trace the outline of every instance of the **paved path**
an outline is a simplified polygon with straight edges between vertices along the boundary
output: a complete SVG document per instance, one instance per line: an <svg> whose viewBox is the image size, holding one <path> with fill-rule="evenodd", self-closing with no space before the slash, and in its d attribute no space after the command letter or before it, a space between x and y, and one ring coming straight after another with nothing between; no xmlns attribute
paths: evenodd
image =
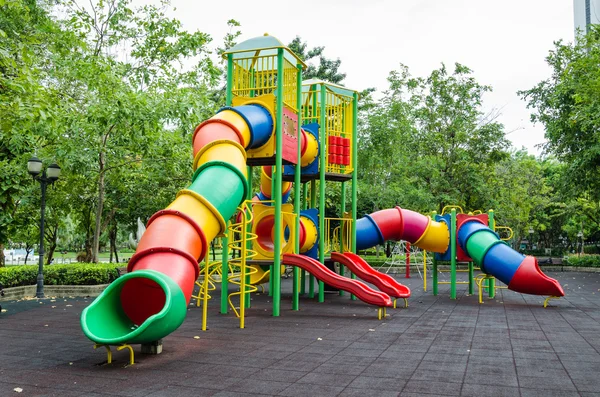
<svg viewBox="0 0 600 397"><path fill-rule="evenodd" d="M209 308L209 331L201 331L201 309L191 306L183 326L164 340L164 353L158 356L136 355L137 364L126 368L126 351L115 353L113 365L101 365L106 358L104 351L94 351L80 330L79 314L91 300L63 298L2 303L7 312L0 314L0 396L232 396L245 395L320 396L415 396L419 395L480 396L594 396L600 391L600 274L556 273L568 296L542 308L543 298L523 295L504 290L494 299L479 306L476 296L465 296L465 289L459 289L459 300L449 300L447 286L442 287L438 298L423 292L420 278L405 279L413 291L409 309L389 310L391 316L383 321L376 320L376 308L330 293L323 304L302 297L300 312L291 312L291 296L285 292L281 318L270 317L271 303L267 295L253 296L253 307L247 311L246 329L240 330L233 315L218 315L218 302L213 301ZM282 280L284 291L291 290L291 280Z"/></svg>

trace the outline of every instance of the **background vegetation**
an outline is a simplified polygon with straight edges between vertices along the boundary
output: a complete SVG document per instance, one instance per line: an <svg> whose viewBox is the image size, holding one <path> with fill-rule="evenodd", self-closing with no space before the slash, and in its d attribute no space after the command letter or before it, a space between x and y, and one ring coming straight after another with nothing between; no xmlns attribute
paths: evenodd
<svg viewBox="0 0 600 397"><path fill-rule="evenodd" d="M56 251L78 251L83 262L98 262L100 251L110 251L110 260L120 260L118 248L123 248L139 217L144 222L157 210L166 206L191 177L190 139L194 127L224 104L224 67L219 54L236 43L242 29L237 21L229 21L230 32L216 44L207 33L185 31L178 20L167 17L168 1L133 9L128 0L97 0L85 3L72 0L0 0L0 267L4 265L2 249L18 245L32 250L39 234L39 187L26 173L26 161L33 155L60 163L64 173L49 192L46 222L47 262L52 261ZM359 135L359 216L395 205L423 212L438 211L450 203L471 210L495 209L498 223L512 227L515 233L512 245L538 249L553 248L556 253L581 250L582 234L587 243L600 240L600 129L600 68L599 29L573 43L558 42L546 59L553 72L549 78L520 93L531 109L533 121L544 124L547 132L542 157L531 156L523 149L511 147L497 113L482 107L482 96L493 88L477 81L467 65L441 65L426 76L413 76L404 64L389 73L387 90L376 99L371 88L361 93ZM310 64L304 78L319 77L343 85L345 77L340 59L325 58L322 47L311 47L298 36L288 45ZM331 184L327 191L327 213L332 215L339 212L340 184Z"/></svg>

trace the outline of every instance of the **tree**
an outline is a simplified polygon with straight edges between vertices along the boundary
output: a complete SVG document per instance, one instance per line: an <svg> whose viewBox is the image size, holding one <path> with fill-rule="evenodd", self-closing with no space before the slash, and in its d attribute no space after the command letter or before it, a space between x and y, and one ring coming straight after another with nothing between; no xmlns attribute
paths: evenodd
<svg viewBox="0 0 600 397"><path fill-rule="evenodd" d="M69 132L61 137L61 154L74 172L85 173L86 180L93 181L95 214L90 259L97 263L101 232L110 222L103 221L108 179L108 175L118 169L128 169L132 164L147 161L166 162L165 158L153 157L154 142L163 134L175 134L188 135L197 121L212 111L214 105L208 102L209 88L215 84L220 72L211 62L206 45L210 40L209 36L200 32L189 33L183 30L179 21L167 17L163 8L148 5L135 10L129 7L129 0L93 1L87 9L76 1L63 1L67 17L62 22L64 30L82 38L75 48L54 58L56 77L62 92L66 92L67 122ZM122 48L130 48L124 55L116 50ZM194 61L194 65L182 67L188 60ZM169 1L163 1L162 6L167 7Z"/></svg>
<svg viewBox="0 0 600 397"><path fill-rule="evenodd" d="M48 46L53 42L61 39L60 35L54 35L56 26L48 15L45 2L32 0L0 1L0 115L0 202L0 267L4 265L3 249L9 237L7 233L16 211L16 205L25 185L31 181L25 170L26 161L32 153L32 148L43 147L54 134L53 129L54 124L53 109L59 101L58 95L41 82L49 80L42 67L48 53Z"/></svg>
<svg viewBox="0 0 600 397"><path fill-rule="evenodd" d="M508 156L506 150L510 145L504 135L503 126L495 120L495 115L483 113L481 96L492 88L477 82L468 68L457 63L451 74L443 64L426 78L412 78L405 66L390 74L388 79L390 86L380 103L368 110L367 115L361 117L361 129L359 133L359 155L360 175L368 189L368 198L377 207L399 204L422 211L441 210L445 205L452 204L474 209L488 207L490 199L486 181L495 164Z"/></svg>
<svg viewBox="0 0 600 397"><path fill-rule="evenodd" d="M545 128L546 142L543 146L545 152L554 155L559 160L564 162L568 168L568 172L575 183L571 184L572 194L587 193L594 200L600 200L600 180L599 176L600 166L600 98L598 94L600 90L600 26L592 26L590 32L584 36L579 36L575 43L556 42L554 47L545 60L552 70L551 77L542 81L532 88L518 93L528 102L528 106L533 112L531 116L532 121L543 124Z"/></svg>
<svg viewBox="0 0 600 397"><path fill-rule="evenodd" d="M308 49L307 43L302 41L301 37L297 36L287 45L299 58L308 63L308 67L303 73L303 79L316 78L337 84L341 84L347 75L338 71L341 65L341 61L338 57L335 61L324 56L325 47L324 46ZM315 64L309 61L318 58L318 64Z"/></svg>

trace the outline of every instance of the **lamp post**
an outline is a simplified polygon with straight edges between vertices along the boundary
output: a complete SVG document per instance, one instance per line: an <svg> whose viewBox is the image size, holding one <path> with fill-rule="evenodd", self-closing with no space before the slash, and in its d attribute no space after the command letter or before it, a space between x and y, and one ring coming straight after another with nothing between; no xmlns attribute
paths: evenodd
<svg viewBox="0 0 600 397"><path fill-rule="evenodd" d="M59 178L61 170L59 166L55 163L53 163L45 169L43 169L43 164L41 160L34 156L28 160L27 164L28 172L33 178L35 180L39 182L41 186L41 206L40 229L39 260L36 294L36 298L44 298L43 282L44 282L43 272L44 252L44 233L46 189L48 184L52 184Z"/></svg>
<svg viewBox="0 0 600 397"><path fill-rule="evenodd" d="M584 244L583 238L583 234L582 230L580 230L577 235L581 242L581 251L580 249L579 254L580 256L583 252L584 254L583 242Z"/></svg>
<svg viewBox="0 0 600 397"><path fill-rule="evenodd" d="M528 231L530 236L529 242L530 244L530 248L533 252L533 235L534 231L533 227L530 226Z"/></svg>

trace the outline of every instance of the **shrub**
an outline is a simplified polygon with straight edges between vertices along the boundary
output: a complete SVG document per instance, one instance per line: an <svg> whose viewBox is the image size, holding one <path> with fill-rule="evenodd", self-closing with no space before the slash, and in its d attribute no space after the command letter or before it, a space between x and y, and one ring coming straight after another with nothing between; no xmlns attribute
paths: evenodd
<svg viewBox="0 0 600 397"><path fill-rule="evenodd" d="M91 285L106 284L111 282L118 277L117 267L118 268L123 266L115 263L109 264L75 263L77 264L49 265L44 266L44 285ZM37 282L38 265L21 265L19 266L11 266L0 268L0 283L5 288L29 285L35 285Z"/></svg>
<svg viewBox="0 0 600 397"><path fill-rule="evenodd" d="M579 256L575 255L571 255L564 258L562 263L567 266L582 267L600 267L600 255L583 255Z"/></svg>

